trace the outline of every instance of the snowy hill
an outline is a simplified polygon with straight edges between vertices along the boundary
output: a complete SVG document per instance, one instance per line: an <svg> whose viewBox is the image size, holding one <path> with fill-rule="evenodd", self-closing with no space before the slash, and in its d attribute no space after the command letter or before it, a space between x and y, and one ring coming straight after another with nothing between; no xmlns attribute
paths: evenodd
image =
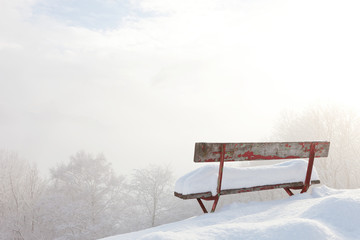
<svg viewBox="0 0 360 240"><path fill-rule="evenodd" d="M307 193L290 197L286 199L264 202L237 203L227 206L212 214L206 214L181 221L131 233L106 238L102 240L127 240L140 239L144 240L183 239L266 239L300 239L360 239L360 189L352 190L335 190L322 186L313 189L311 194Z"/></svg>

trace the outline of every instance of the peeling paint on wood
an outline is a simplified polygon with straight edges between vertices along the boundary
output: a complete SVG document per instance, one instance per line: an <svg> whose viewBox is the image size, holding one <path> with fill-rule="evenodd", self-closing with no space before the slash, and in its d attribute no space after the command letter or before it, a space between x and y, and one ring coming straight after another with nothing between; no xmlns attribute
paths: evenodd
<svg viewBox="0 0 360 240"><path fill-rule="evenodd" d="M328 156L330 142L269 142L271 143L226 143L226 150L224 158L224 161L238 161L261 160L291 159L302 158L309 158L310 154L310 147L312 143L315 143L315 158ZM196 143L195 146L194 162L219 162L220 160L222 143Z"/></svg>
<svg viewBox="0 0 360 240"><path fill-rule="evenodd" d="M307 191L311 184L320 184L319 180L310 181L313 166L314 158L319 157L327 157L329 152L330 142L317 142L285 142L251 143L196 143L195 146L194 162L220 162L218 178L217 194L213 197L211 192L196 193L184 195L180 193L174 192L174 195L183 199L197 199L205 214L208 212L204 206L201 200L214 200L213 206L210 212L214 212L218 201L221 195L233 194L245 192L249 192L282 188L291 196L293 194L291 189L300 189L302 193ZM263 160L288 159L295 159L297 158L309 158L305 181L301 182L284 183L280 184L259 186L247 188L221 190L221 185L224 161L240 161Z"/></svg>

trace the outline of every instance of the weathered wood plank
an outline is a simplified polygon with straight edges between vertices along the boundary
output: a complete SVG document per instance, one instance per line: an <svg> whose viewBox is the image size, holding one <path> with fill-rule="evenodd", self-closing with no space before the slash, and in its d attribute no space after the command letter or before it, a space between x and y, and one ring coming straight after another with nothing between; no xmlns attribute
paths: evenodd
<svg viewBox="0 0 360 240"><path fill-rule="evenodd" d="M315 158L320 157L328 157L330 142L269 142L267 143L196 143L195 146L194 162L219 162L221 154L221 145L226 144L225 161L238 161L261 160L291 159L302 158L308 158L310 154L310 144L315 143Z"/></svg>
<svg viewBox="0 0 360 240"><path fill-rule="evenodd" d="M259 191L264 190L268 190L282 188L294 188L298 189L303 187L305 183L301 182L295 182L293 183L288 183L272 185L256 186L258 187L245 188L237 189L223 190L221 191L221 195L233 194L247 192ZM320 184L320 180L314 180L310 182L312 183L310 184Z"/></svg>
<svg viewBox="0 0 360 240"><path fill-rule="evenodd" d="M205 198L212 197L212 193L211 192L207 192L191 194L184 195L180 193L174 192L174 195L177 197L184 199L190 199L201 198Z"/></svg>
<svg viewBox="0 0 360 240"><path fill-rule="evenodd" d="M258 186L246 188L232 189L225 190L221 190L220 195L236 194L238 193L249 192L267 190L276 189L281 188L300 189L304 186L304 182L295 182L291 183L287 183L270 185ZM206 198L212 197L212 196L211 192L198 193L185 195L175 192L174 191L174 195L180 198L185 199ZM313 180L312 182L311 180L311 185L314 184L320 184L320 180Z"/></svg>

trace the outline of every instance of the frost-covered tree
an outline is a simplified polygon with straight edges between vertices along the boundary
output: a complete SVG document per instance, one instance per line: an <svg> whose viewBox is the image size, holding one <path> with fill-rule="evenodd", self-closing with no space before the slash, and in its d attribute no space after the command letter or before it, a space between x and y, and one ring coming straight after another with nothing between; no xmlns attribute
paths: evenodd
<svg viewBox="0 0 360 240"><path fill-rule="evenodd" d="M121 214L125 207L124 200L125 189L124 188L124 178L116 175L113 170L110 163L107 162L104 156L100 154L95 157L84 152L79 152L70 158L70 162L62 164L51 170L51 183L45 203L48 215L47 218L49 226L49 231L53 230L53 238L62 239L95 239L124 232L126 224L124 219Z"/></svg>
<svg viewBox="0 0 360 240"><path fill-rule="evenodd" d="M172 203L174 199L173 192L173 176L172 172L169 168L156 165L150 165L144 168L134 170L131 181L132 194L135 204L133 207L137 214L138 219L133 219L140 224L137 228L142 228L151 227L166 222L167 215L174 207Z"/></svg>
<svg viewBox="0 0 360 240"><path fill-rule="evenodd" d="M45 183L43 179L41 179L35 166L19 158L16 153L7 151L0 151L0 239L46 239L46 235L43 231L43 227L44 223L41 220L42 215L40 202L45 188Z"/></svg>
<svg viewBox="0 0 360 240"><path fill-rule="evenodd" d="M315 106L297 114L293 112L286 112L280 118L276 127L273 139L285 141L300 141L323 140L331 141L329 156L326 160L321 158L315 160L315 165L324 183L332 187L343 188L360 187L360 116L354 111L348 108L340 106L326 106L328 107Z"/></svg>

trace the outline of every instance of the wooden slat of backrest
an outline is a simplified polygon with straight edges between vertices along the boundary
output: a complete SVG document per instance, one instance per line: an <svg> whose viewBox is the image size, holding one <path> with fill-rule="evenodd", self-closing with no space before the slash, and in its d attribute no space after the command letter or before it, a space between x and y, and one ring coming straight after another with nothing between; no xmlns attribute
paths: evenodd
<svg viewBox="0 0 360 240"><path fill-rule="evenodd" d="M225 161L238 161L261 160L292 159L301 158L308 158L310 153L310 147L311 143L315 143L315 157L327 157L330 144L329 142L270 142L266 143L195 143L195 149L194 162L220 162L221 145L226 144Z"/></svg>

